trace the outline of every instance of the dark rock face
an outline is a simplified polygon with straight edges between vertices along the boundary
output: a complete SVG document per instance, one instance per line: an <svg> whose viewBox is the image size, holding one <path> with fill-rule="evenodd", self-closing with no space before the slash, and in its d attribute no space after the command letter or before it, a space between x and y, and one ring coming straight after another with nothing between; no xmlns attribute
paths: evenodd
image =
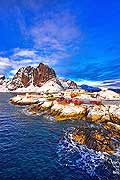
<svg viewBox="0 0 120 180"><path fill-rule="evenodd" d="M43 64L44 63L40 63L38 67L37 68L33 70L33 83L36 87L37 86L41 87L43 84L44 83L51 79L56 77L56 74L54 70L48 66Z"/></svg>
<svg viewBox="0 0 120 180"><path fill-rule="evenodd" d="M0 85L2 85L4 81L5 77L4 75L0 74Z"/></svg>
<svg viewBox="0 0 120 180"><path fill-rule="evenodd" d="M67 84L69 85L69 88L73 88L74 89L78 88L78 86L75 82L71 80L67 80Z"/></svg>
<svg viewBox="0 0 120 180"><path fill-rule="evenodd" d="M24 67L20 68L13 78L11 82L8 87L9 90L16 90L18 88L26 87L30 85L32 81L33 70L34 68L30 66L26 67Z"/></svg>
<svg viewBox="0 0 120 180"><path fill-rule="evenodd" d="M38 87L42 86L42 84L47 82L49 80L56 77L55 71L51 68L49 66L45 65L42 63L41 62L37 68L30 67L32 66L24 67L20 68L13 78L11 82L8 87L9 90L16 90L17 88L28 87L32 82L34 86L40 86Z"/></svg>

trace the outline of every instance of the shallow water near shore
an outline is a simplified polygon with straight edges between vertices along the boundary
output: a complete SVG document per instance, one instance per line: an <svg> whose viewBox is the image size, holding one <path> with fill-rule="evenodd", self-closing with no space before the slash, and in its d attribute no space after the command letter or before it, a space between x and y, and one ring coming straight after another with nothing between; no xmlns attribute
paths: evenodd
<svg viewBox="0 0 120 180"><path fill-rule="evenodd" d="M0 93L0 180L54 180L90 180L120 180L120 157L118 154L114 155L108 155L90 150L84 146L77 143L73 141L71 137L71 133L74 129L80 125L80 121L64 121L58 122L52 119L46 119L42 117L36 116L37 117L27 116L23 111L24 107L15 106L9 103L9 99L15 94L9 93Z"/></svg>

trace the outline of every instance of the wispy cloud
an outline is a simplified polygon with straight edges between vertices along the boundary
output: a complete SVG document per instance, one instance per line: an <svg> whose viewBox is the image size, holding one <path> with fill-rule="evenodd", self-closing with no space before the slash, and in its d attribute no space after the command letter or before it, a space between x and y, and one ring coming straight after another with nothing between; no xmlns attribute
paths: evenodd
<svg viewBox="0 0 120 180"><path fill-rule="evenodd" d="M52 14L52 17L47 19L45 19L42 21L38 21L32 26L30 31L31 35L33 38L34 44L36 48L40 49L42 48L46 50L46 49L50 49L60 51L66 51L66 49L70 48L72 44L74 44L78 42L78 39L79 41L81 37L81 33L79 30L77 26L75 17L70 13L68 12L62 12L60 13Z"/></svg>
<svg viewBox="0 0 120 180"><path fill-rule="evenodd" d="M23 49L18 48L14 49L13 59L14 58L18 58L23 57L23 58L27 57L28 59L28 57L31 58L35 57L37 52L38 51L33 50Z"/></svg>
<svg viewBox="0 0 120 180"><path fill-rule="evenodd" d="M59 55L56 56L54 53L54 56L46 55L45 56L41 53L36 50L32 50L26 49L15 48L14 50L13 48L13 51L10 55L4 54L4 56L0 56L0 73L5 73L5 75L9 68L9 73L7 74L11 77L17 72L19 68L27 66L37 67L40 62L42 62L52 66L53 65L57 63L57 58L59 58Z"/></svg>
<svg viewBox="0 0 120 180"><path fill-rule="evenodd" d="M5 57L0 57L0 73L4 72L5 69L11 66L11 62L9 58Z"/></svg>
<svg viewBox="0 0 120 180"><path fill-rule="evenodd" d="M42 62L49 64L50 66L54 66L64 61L73 55L76 50L79 51L79 43L82 38L81 32L79 29L77 22L76 15L69 10L68 10L66 5L66 8L59 8L64 4L69 4L69 0L65 3L61 2L59 4L57 0L50 1L50 0L45 1L41 0L33 0L35 1L29 0L23 0L20 5L19 3L15 3L13 7L14 11L11 10L11 12L15 12L16 19L16 23L21 34L24 40L24 42L31 44L31 49L29 48L22 49L18 48L13 49L13 53L9 58L12 63L12 69L18 68L25 65L29 65L31 64L33 66ZM49 11L47 5L47 4L49 4ZM30 18L26 17L30 14ZM26 14L25 12L24 10L26 10ZM10 71L13 72L15 71Z"/></svg>

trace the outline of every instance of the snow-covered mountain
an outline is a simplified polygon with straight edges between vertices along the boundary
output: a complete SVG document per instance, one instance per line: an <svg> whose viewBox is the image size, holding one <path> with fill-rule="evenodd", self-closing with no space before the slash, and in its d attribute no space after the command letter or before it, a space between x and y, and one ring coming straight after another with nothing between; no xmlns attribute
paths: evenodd
<svg viewBox="0 0 120 180"><path fill-rule="evenodd" d="M30 67L32 66L24 67L20 68L16 74L14 76L11 82L8 87L8 89L12 91L17 89L20 88L26 88L32 84L35 86L41 87L44 83L51 79L56 77L56 74L54 70L47 65L46 65L42 63L41 62L37 68Z"/></svg>
<svg viewBox="0 0 120 180"><path fill-rule="evenodd" d="M62 80L58 78L54 78L49 80L40 87L36 86L32 85L34 84L30 84L30 86L26 87L22 88L24 87L16 89L15 92L55 92L62 91L66 89L74 89L78 88L77 84L72 81L73 80L68 80L62 79ZM71 83L71 87L70 85Z"/></svg>
<svg viewBox="0 0 120 180"><path fill-rule="evenodd" d="M78 86L75 82L71 80L61 79L57 78L56 74L54 70L48 66L42 63L41 62L37 68L30 67L32 66L24 67L20 68L18 71L14 76L12 80L8 80L2 75L1 74L0 85L0 91L5 91L24 92L34 92L49 91L53 92L54 91L59 91L67 89L74 89L78 88Z"/></svg>
<svg viewBox="0 0 120 180"><path fill-rule="evenodd" d="M14 76L12 80L6 79L4 75L0 74L0 92L14 91L15 92L32 92L51 91L59 91L67 89L73 89L80 88L90 92L99 91L103 88L111 89L115 91L120 92L120 79L112 80L101 81L95 86L90 86L86 84L79 84L79 86L73 81L68 79L58 78L54 70L47 65L40 63L37 68L36 68L29 66L20 68L16 74Z"/></svg>
<svg viewBox="0 0 120 180"><path fill-rule="evenodd" d="M9 85L11 81L8 79L6 79L4 75L0 75L0 92L5 92L9 91L7 87Z"/></svg>

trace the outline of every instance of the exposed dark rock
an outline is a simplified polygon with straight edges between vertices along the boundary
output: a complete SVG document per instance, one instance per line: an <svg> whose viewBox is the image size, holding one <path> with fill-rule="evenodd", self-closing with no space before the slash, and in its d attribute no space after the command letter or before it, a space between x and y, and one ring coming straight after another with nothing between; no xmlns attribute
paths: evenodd
<svg viewBox="0 0 120 180"><path fill-rule="evenodd" d="M37 86L41 87L43 84L44 83L51 79L56 77L56 74L54 70L48 66L43 64L44 63L40 63L38 67L37 68L33 70L33 83L36 87Z"/></svg>
<svg viewBox="0 0 120 180"><path fill-rule="evenodd" d="M119 140L120 136L119 132L120 126L116 125L112 123L108 123L103 127L95 128L86 126L82 126L75 130L72 135L74 140L79 142L81 144L85 145L90 149L92 149L96 151L106 152L107 153L112 154L117 151L117 150L120 145L120 144Z"/></svg>
<svg viewBox="0 0 120 180"><path fill-rule="evenodd" d="M49 80L56 77L55 71L53 69L46 65L42 63L41 62L37 68L30 67L32 66L24 67L20 68L13 78L11 82L8 87L9 90L16 90L17 88L28 87L32 82L34 86L38 86L40 87Z"/></svg>

